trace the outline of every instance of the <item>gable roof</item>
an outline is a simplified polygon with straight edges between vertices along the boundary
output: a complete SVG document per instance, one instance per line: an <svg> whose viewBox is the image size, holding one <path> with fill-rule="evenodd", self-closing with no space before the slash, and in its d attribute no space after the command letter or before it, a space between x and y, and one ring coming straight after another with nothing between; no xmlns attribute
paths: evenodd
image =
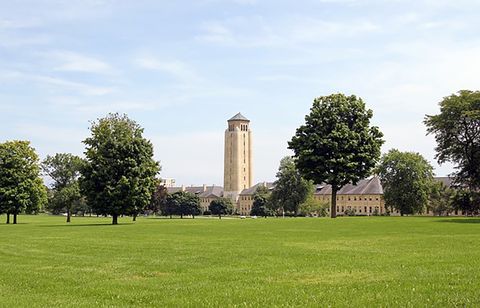
<svg viewBox="0 0 480 308"><path fill-rule="evenodd" d="M383 188L381 184L380 179L376 176L369 179L363 179L358 182L357 185L349 184L342 187L337 193L337 195L378 195L383 194ZM315 193L317 195L332 195L331 185L323 184L319 184L321 185L317 185Z"/></svg>
<svg viewBox="0 0 480 308"><path fill-rule="evenodd" d="M245 189L240 192L240 195L251 195L255 194L255 193L259 187L264 186L268 188L269 190L273 188L274 184L273 182L260 182L262 183L257 183L257 184L249 188Z"/></svg>
<svg viewBox="0 0 480 308"><path fill-rule="evenodd" d="M245 121L250 122L250 120L249 120L239 112L240 113L238 113L234 116L227 121Z"/></svg>
<svg viewBox="0 0 480 308"><path fill-rule="evenodd" d="M167 187L167 191L171 194L176 192L183 191L194 194L200 197L208 197L212 196L221 197L223 194L223 187L219 186L187 186L183 187Z"/></svg>

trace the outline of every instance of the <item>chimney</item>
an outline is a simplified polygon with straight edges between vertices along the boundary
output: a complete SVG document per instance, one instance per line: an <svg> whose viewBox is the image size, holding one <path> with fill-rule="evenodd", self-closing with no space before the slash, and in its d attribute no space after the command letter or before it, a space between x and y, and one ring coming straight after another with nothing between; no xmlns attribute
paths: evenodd
<svg viewBox="0 0 480 308"><path fill-rule="evenodd" d="M204 192L208 189L207 188L206 184L203 184L203 190Z"/></svg>
<svg viewBox="0 0 480 308"><path fill-rule="evenodd" d="M264 188L265 187L267 187L267 182L265 180L263 183Z"/></svg>
<svg viewBox="0 0 480 308"><path fill-rule="evenodd" d="M184 192L185 190L185 187L182 183L181 190L182 191Z"/></svg>

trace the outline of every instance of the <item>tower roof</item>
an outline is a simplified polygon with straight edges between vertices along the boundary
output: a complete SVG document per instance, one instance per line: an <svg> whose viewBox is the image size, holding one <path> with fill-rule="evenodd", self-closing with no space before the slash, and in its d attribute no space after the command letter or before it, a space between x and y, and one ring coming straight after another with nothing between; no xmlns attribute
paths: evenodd
<svg viewBox="0 0 480 308"><path fill-rule="evenodd" d="M230 119L227 121L249 121L247 122L251 121L249 120L239 112L240 113L238 113Z"/></svg>

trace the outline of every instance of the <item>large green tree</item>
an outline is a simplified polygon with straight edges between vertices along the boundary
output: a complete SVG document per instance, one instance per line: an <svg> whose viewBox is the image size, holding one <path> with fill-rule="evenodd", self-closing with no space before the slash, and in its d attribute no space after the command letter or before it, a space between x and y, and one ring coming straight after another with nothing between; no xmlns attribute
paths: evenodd
<svg viewBox="0 0 480 308"><path fill-rule="evenodd" d="M277 179L274 184L274 187L271 193L270 200L271 205L276 212L280 211L283 213L287 212L297 216L300 204L306 201L309 195L313 190L313 184L309 181L303 178L296 166L293 157L284 157L280 163L279 171L277 173Z"/></svg>
<svg viewBox="0 0 480 308"><path fill-rule="evenodd" d="M444 98L440 103L440 113L436 115L426 115L424 123L426 124L428 134L433 134L437 142L436 151L436 158L440 164L447 162L453 163L456 167L456 171L454 175L456 183L467 188L472 192L480 189L480 91L470 91L464 90Z"/></svg>
<svg viewBox="0 0 480 308"><path fill-rule="evenodd" d="M81 195L78 181L84 161L79 157L69 153L58 153L53 156L47 156L42 163L42 168L45 174L49 176L52 180L51 186L52 188L52 196L49 201L50 205L49 206L52 211L57 212L65 211L67 214L67 223L71 222L71 217L72 209L81 205L83 201L83 196Z"/></svg>
<svg viewBox="0 0 480 308"><path fill-rule="evenodd" d="M380 178L383 187L385 204L389 208L398 210L402 215L422 213L427 205L433 182L433 168L427 160L418 153L410 152L403 152L393 149L383 155L379 164L376 170Z"/></svg>
<svg viewBox="0 0 480 308"><path fill-rule="evenodd" d="M0 213L7 213L7 223L10 223L10 217L13 213L13 223L17 224L17 215L24 211L31 213L35 213L47 203L47 191L40 176L39 158L28 141L9 141L0 144Z"/></svg>
<svg viewBox="0 0 480 308"><path fill-rule="evenodd" d="M110 114L106 117L100 119L93 123L90 129L92 135L84 140L86 147L86 160L80 180L81 191L85 194L89 203L97 214L112 215L112 224L118 224L118 215L126 215L134 213L148 205L155 188L155 177L160 170L159 163L153 159L153 146L151 142L143 137L143 129L135 122L124 115Z"/></svg>
<svg viewBox="0 0 480 308"><path fill-rule="evenodd" d="M226 215L233 214L234 210L234 205L231 199L229 198L219 198L212 200L209 206L209 211L214 215L218 215L220 220L222 215Z"/></svg>
<svg viewBox="0 0 480 308"><path fill-rule="evenodd" d="M371 172L380 156L380 149L383 142L383 135L377 127L369 125L373 114L372 110L366 109L365 104L362 100L353 95L349 96L342 94L331 94L333 95L319 97L315 99L309 114L305 118L305 124L298 128L295 135L289 143L289 148L293 150L297 168L303 176L317 184L324 183L330 184L332 188L332 198L330 214L332 218L336 218L336 194L341 187L349 183L355 184L361 179L368 176Z"/></svg>

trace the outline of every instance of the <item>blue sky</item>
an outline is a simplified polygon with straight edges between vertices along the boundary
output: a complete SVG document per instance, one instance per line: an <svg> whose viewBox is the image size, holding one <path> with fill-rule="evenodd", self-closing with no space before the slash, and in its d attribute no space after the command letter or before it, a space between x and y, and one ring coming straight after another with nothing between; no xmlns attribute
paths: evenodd
<svg viewBox="0 0 480 308"><path fill-rule="evenodd" d="M443 97L462 89L479 90L480 52L480 2L464 0L449 1L439 0L400 1L348 0L287 1L275 0L122 1L118 0L52 1L8 1L0 0L0 140L29 139L42 157L59 152L84 153L82 141L88 134L89 122L110 112L125 112L145 128L145 135L154 142L156 157L164 167L160 176L176 178L178 184L223 184L223 136L227 119L240 111L252 121L254 140L255 181L274 180L280 158L289 154L287 143L308 112L314 97L339 92L360 96L374 112L373 122L385 133L384 152L392 148L420 152L435 166L437 175L445 175L452 171L450 164L439 166L434 161L434 139L425 135L424 115L438 113L438 103Z"/></svg>

